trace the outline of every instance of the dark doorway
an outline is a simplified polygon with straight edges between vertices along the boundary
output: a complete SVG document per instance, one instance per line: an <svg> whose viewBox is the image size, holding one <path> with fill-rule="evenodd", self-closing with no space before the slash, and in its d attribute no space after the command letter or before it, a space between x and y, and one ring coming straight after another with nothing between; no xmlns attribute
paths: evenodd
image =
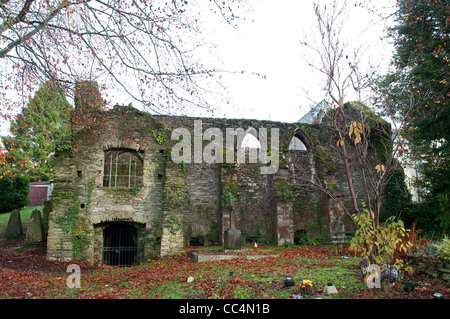
<svg viewBox="0 0 450 319"><path fill-rule="evenodd" d="M204 238L203 236L200 236L196 237L191 237L190 240L189 245L192 246L204 246Z"/></svg>
<svg viewBox="0 0 450 319"><path fill-rule="evenodd" d="M308 239L307 235L306 230L297 230L294 235L294 243L297 245L301 245L308 244Z"/></svg>
<svg viewBox="0 0 450 319"><path fill-rule="evenodd" d="M127 224L120 223L118 224L113 224L107 227L103 231L103 263L112 266L122 266L126 267L135 265L137 261L137 230L134 226Z"/></svg>

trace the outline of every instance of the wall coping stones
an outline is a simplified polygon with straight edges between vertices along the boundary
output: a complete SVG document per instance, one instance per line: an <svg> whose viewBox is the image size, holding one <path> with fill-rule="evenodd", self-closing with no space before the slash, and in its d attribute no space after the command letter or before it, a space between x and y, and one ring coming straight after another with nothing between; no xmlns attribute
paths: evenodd
<svg viewBox="0 0 450 319"><path fill-rule="evenodd" d="M196 252L191 252L191 255L194 261L194 262L198 263L205 262L221 260L229 260L237 258L254 259L268 258L270 257L274 258L281 257L277 254L238 254L243 250L239 250L234 254L204 254Z"/></svg>

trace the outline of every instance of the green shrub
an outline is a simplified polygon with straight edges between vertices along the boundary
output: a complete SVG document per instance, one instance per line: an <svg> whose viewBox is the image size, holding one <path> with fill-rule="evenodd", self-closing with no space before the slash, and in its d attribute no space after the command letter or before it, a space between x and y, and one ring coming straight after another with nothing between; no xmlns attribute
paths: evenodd
<svg viewBox="0 0 450 319"><path fill-rule="evenodd" d="M425 242L416 248L414 252L409 252L408 251L407 256L417 258L440 258L440 253L437 248L436 244L432 242Z"/></svg>
<svg viewBox="0 0 450 319"><path fill-rule="evenodd" d="M358 227L351 242L350 248L372 263L381 264L392 264L396 262L395 257L396 250L402 251L406 253L412 244L408 241L404 241L406 233L402 220L395 220L394 216L387 219L385 225L381 225L375 226L373 212L364 208L362 213L358 216L354 213L353 218Z"/></svg>
<svg viewBox="0 0 450 319"><path fill-rule="evenodd" d="M440 257L444 259L445 260L450 261L450 238L446 237L445 237L441 243L437 245L436 246L440 254Z"/></svg>
<svg viewBox="0 0 450 319"><path fill-rule="evenodd" d="M394 216L401 218L407 228L411 228L416 216L411 212L413 204L411 198L412 197L408 189L405 181L406 177L403 169L398 168L388 173L387 184L385 190L385 200L382 204L380 215L380 221L386 221L389 217Z"/></svg>
<svg viewBox="0 0 450 319"><path fill-rule="evenodd" d="M11 176L3 175L2 179L0 179L0 213L4 213L12 211L14 209L20 209L26 206L29 202L28 198L30 182L28 176L19 176L21 175Z"/></svg>

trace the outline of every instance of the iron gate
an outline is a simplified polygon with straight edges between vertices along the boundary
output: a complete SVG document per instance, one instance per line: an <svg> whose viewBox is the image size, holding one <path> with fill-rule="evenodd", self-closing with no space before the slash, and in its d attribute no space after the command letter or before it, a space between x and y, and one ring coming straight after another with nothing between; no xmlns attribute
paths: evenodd
<svg viewBox="0 0 450 319"><path fill-rule="evenodd" d="M104 241L103 246L103 263L112 266L124 266L126 267L136 265L137 247L137 229L131 225L121 224L116 225L111 225L104 229L103 234Z"/></svg>

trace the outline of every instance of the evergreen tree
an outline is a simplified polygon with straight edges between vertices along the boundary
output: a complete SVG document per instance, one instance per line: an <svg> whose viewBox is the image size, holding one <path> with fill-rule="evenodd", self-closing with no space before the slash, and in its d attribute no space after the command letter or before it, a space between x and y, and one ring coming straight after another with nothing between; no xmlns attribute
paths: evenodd
<svg viewBox="0 0 450 319"><path fill-rule="evenodd" d="M420 178L419 187L422 191L422 204L415 207L423 207L423 213L420 209L415 212L426 216L419 217L432 223L442 231L446 232L450 231L450 203L449 199L450 179L450 107L449 103L450 93L449 85L450 81L450 5L444 0L423 1L399 0L396 15L396 26L393 30L395 49L393 64L396 70L382 79L380 92L392 94L385 98L385 111L407 121L402 134L410 143L410 150L412 159L419 164Z"/></svg>
<svg viewBox="0 0 450 319"><path fill-rule="evenodd" d="M10 129L12 136L2 138L2 140L8 153L7 159L12 167L29 176L31 181L38 181L51 179L53 175L52 169L55 151L57 147L63 147L63 139L70 135L70 120L71 108L68 102L56 84L50 81L42 85L36 93L34 97L30 99L27 107L22 108L22 111L11 123Z"/></svg>
<svg viewBox="0 0 450 319"><path fill-rule="evenodd" d="M3 176L0 180L0 214L12 211L14 209L21 209L29 204L30 200L28 199L30 182L27 176L21 176L20 174L16 174L13 176Z"/></svg>

